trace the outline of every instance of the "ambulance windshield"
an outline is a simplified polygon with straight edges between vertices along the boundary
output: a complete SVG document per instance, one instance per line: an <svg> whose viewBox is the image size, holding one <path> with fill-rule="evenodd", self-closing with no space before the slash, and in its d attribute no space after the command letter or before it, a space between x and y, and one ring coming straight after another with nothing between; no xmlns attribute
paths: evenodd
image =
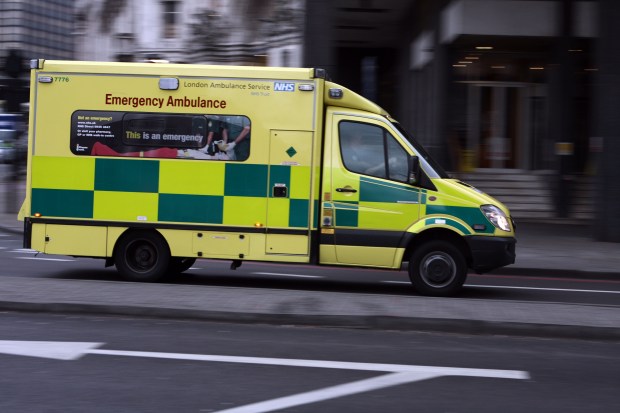
<svg viewBox="0 0 620 413"><path fill-rule="evenodd" d="M440 164L436 162L416 140L411 136L407 132L398 122L392 121L391 123L412 146L415 152L419 157L422 168L427 174L429 178L450 178L447 172L442 168Z"/></svg>

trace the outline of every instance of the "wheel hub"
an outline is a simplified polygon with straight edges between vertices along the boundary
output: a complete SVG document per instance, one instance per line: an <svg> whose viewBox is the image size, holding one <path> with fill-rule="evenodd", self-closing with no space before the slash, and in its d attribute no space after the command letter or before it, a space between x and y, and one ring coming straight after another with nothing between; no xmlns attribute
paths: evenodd
<svg viewBox="0 0 620 413"><path fill-rule="evenodd" d="M154 265L157 259L157 255L155 251L152 246L146 244L136 243L139 245L135 245L129 250L128 259L128 264L136 271L147 271L151 269Z"/></svg>
<svg viewBox="0 0 620 413"><path fill-rule="evenodd" d="M151 252L146 248L141 248L138 252L137 256L137 260L138 264L142 265L146 265L147 264L151 261L152 257Z"/></svg>
<svg viewBox="0 0 620 413"><path fill-rule="evenodd" d="M453 280L456 275L456 265L449 255L440 253L434 253L428 255L422 262L421 274L423 279L426 283L435 287L442 287L448 285Z"/></svg>

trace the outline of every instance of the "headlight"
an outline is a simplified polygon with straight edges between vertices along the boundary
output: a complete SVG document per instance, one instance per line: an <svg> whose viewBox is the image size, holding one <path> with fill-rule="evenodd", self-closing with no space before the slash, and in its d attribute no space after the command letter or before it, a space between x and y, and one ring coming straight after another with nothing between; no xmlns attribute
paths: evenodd
<svg viewBox="0 0 620 413"><path fill-rule="evenodd" d="M489 221L496 227L502 230L509 232L511 231L507 216L501 209L494 205L484 205L480 207L482 211Z"/></svg>

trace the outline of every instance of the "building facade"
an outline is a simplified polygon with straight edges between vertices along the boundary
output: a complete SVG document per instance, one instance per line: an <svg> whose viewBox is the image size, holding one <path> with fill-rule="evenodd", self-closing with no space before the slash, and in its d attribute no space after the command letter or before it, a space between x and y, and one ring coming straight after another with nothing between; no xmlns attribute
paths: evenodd
<svg viewBox="0 0 620 413"><path fill-rule="evenodd" d="M458 173L508 171L514 175L545 175L552 197L550 214L563 218L570 216L577 185L582 178L595 178L598 199L620 200L620 173L613 167L615 123L615 90L620 90L620 62L615 62L617 31L614 17L620 17L620 2L610 0L148 0L6 0L0 3L0 55L18 48L27 60L34 57L110 61L167 61L183 63L229 64L320 67L327 69L330 78L379 103L404 125L448 170ZM620 237L620 216L611 232L606 223L616 215L608 206L603 219L592 210L589 217L602 220L601 231Z"/></svg>
<svg viewBox="0 0 620 413"><path fill-rule="evenodd" d="M306 52L304 64L309 66L326 64L335 80L375 100L403 124L445 168L456 174L504 174L515 180L530 176L533 188L522 187L520 200L536 199L539 204L523 210L523 215L536 217L590 219L594 216L593 206L573 207L583 185L590 190L601 148L600 136L594 133L596 98L594 92L596 79L601 78L597 62L597 49L599 45L600 6L610 1L547 0L337 0L316 0L307 2L306 44L320 45ZM583 195L586 202L592 202L592 191ZM534 191L534 183L545 190Z"/></svg>
<svg viewBox="0 0 620 413"><path fill-rule="evenodd" d="M165 61L186 63L301 66L303 1L261 0L206 0L200 1L182 0L76 0L76 57L80 60L123 61Z"/></svg>
<svg viewBox="0 0 620 413"><path fill-rule="evenodd" d="M594 58L597 4L590 1L535 1L459 0L448 2L428 20L420 20L410 44L409 77L415 96L409 105L413 109L410 117L422 141L431 144L440 135L443 142L437 142L443 157L453 170L470 170L480 168L507 168L527 171L557 169L560 156L571 154L575 159L571 168L576 172L586 172L588 165L587 153L590 147L590 132L593 76L597 70ZM437 114L443 115L443 122L436 119Z"/></svg>
<svg viewBox="0 0 620 413"><path fill-rule="evenodd" d="M488 168L531 170L553 169L557 152L589 146L590 103L592 78L596 71L594 49L597 32L597 1L492 0L342 1L318 1L308 2L308 14L314 21L308 24L307 42L326 45L308 53L305 64L326 63L337 80L374 99L396 116L425 145L452 170ZM563 135L576 134L570 145L555 145L562 140L549 130L550 118L557 124L558 80L560 93L569 86L578 116ZM580 168L586 168L586 160L579 160ZM568 3L568 15L563 10Z"/></svg>
<svg viewBox="0 0 620 413"><path fill-rule="evenodd" d="M74 58L73 31L73 8L75 0L3 0L0 4L0 58L5 58L9 50L19 50L21 55L27 59L43 56L49 59L70 59Z"/></svg>
<svg viewBox="0 0 620 413"><path fill-rule="evenodd" d="M22 111L28 99L28 59L43 57L57 59L74 59L73 28L73 10L74 0L1 0L0 5L0 111L17 113Z"/></svg>

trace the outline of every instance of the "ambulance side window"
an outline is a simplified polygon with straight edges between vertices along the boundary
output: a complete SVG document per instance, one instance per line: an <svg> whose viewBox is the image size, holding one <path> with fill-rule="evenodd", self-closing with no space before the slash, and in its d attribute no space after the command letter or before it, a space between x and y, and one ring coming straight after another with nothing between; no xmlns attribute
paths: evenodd
<svg viewBox="0 0 620 413"><path fill-rule="evenodd" d="M345 168L351 172L403 182L407 181L408 158L405 150L386 129L375 125L349 121L341 121L339 125L340 147L342 158Z"/></svg>

